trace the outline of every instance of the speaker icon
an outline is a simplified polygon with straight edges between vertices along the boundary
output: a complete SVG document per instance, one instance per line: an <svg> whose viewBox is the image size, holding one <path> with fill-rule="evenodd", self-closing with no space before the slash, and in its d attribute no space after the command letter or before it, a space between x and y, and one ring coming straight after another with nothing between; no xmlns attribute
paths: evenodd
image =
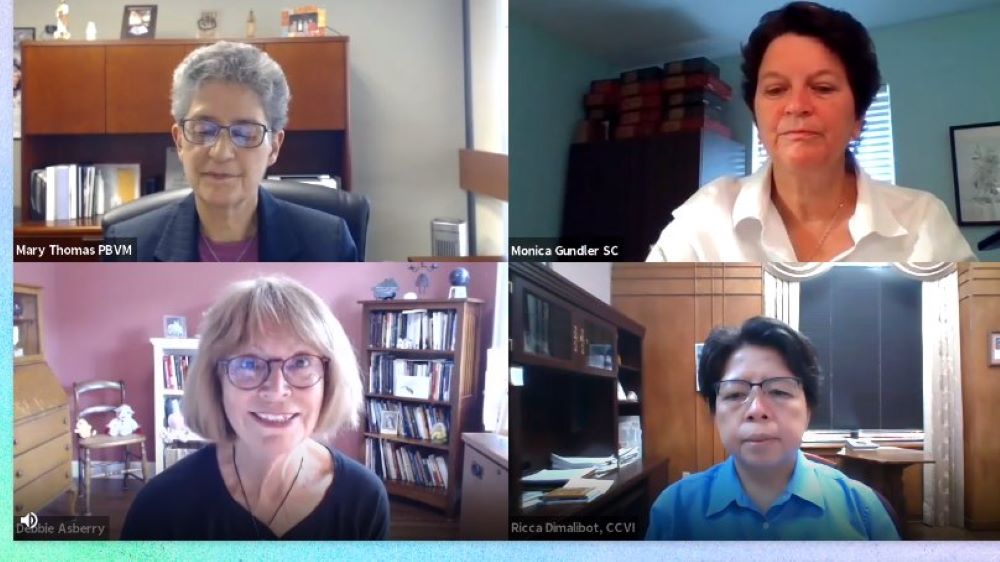
<svg viewBox="0 0 1000 562"><path fill-rule="evenodd" d="M38 523L38 519L37 515L33 512L29 512L27 515L20 517L20 523L25 526L29 529L33 529Z"/></svg>

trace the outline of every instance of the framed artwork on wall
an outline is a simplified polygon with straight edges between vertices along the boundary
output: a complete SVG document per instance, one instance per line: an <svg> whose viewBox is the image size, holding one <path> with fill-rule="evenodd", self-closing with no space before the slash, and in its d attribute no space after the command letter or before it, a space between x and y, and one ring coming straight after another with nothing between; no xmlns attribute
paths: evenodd
<svg viewBox="0 0 1000 562"><path fill-rule="evenodd" d="M157 5L125 5L123 15L121 34L121 39L151 39L155 37L155 33L157 13Z"/></svg>
<svg viewBox="0 0 1000 562"><path fill-rule="evenodd" d="M950 130L953 172L959 224L964 226L1000 224L1000 122L990 122L970 125L952 126Z"/></svg>

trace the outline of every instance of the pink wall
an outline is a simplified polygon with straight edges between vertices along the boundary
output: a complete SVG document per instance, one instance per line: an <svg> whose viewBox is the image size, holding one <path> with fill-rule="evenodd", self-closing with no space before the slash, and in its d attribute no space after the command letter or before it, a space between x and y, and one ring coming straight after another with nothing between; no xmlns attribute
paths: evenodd
<svg viewBox="0 0 1000 562"><path fill-rule="evenodd" d="M41 286L43 290L43 342L46 359L70 397L73 383L96 379L124 379L128 401L137 412L136 419L148 437L147 450L153 455L153 369L151 337L163 337L163 315L181 315L187 318L189 336L197 333L201 316L229 283L261 275L282 274L296 279L318 293L329 304L356 348L360 348L363 328L361 308L356 301L372 299L371 287L390 276L397 280L401 293L415 289L416 273L409 271L406 263L306 264L282 263L217 264L183 263L103 263L45 264L16 263L13 275L15 282ZM491 336L497 264L470 263L461 265L470 271L469 297L486 300L481 337L484 358ZM428 274L431 279L426 298L446 298L449 286L448 275L458 264L443 263L439 269ZM357 431L340 436L335 444L354 458L363 458L363 438Z"/></svg>

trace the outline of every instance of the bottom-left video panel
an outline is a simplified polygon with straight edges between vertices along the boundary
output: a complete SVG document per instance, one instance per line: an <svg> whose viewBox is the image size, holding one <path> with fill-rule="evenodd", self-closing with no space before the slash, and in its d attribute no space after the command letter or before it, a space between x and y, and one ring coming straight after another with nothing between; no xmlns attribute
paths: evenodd
<svg viewBox="0 0 1000 562"><path fill-rule="evenodd" d="M14 421L14 540L257 540L506 539L507 533L506 347L506 304L506 265L485 263L211 264L22 263L14 265Z"/></svg>

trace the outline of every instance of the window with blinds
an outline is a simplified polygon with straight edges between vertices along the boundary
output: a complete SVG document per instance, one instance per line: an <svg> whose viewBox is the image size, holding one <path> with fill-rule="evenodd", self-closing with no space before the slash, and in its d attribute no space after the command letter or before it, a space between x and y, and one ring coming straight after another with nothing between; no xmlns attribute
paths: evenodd
<svg viewBox="0 0 1000 562"><path fill-rule="evenodd" d="M895 184L895 173L891 113L890 90L887 84L880 89L865 116L865 121L860 141L851 147L860 165L872 178ZM755 172L766 160L767 154L759 138L755 123L752 127L752 133L754 150L752 154L752 168Z"/></svg>

